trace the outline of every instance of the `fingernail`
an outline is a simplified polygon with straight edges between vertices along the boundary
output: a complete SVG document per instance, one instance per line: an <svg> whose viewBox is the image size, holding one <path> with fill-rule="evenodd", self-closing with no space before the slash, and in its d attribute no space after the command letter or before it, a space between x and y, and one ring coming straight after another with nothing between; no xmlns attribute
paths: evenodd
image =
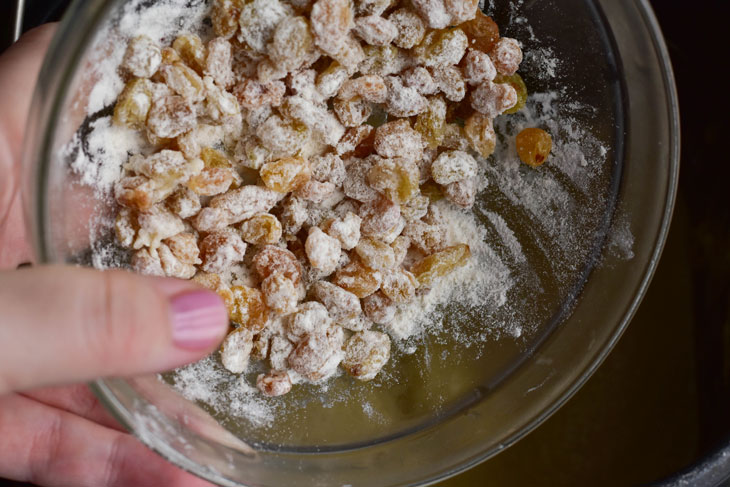
<svg viewBox="0 0 730 487"><path fill-rule="evenodd" d="M172 334L174 343L180 347L188 349L202 349L207 348L216 343L222 338L224 328L227 324L227 314L221 300L215 293L208 291L192 291L175 296L171 299L170 306L172 322Z"/></svg>

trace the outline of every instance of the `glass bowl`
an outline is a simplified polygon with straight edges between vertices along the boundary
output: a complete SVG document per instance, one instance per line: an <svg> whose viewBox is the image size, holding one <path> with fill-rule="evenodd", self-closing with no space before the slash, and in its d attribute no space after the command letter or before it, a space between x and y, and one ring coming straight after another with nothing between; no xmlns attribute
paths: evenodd
<svg viewBox="0 0 730 487"><path fill-rule="evenodd" d="M91 385L100 400L125 427L170 461L221 486L333 485L421 485L442 480L500 452L536 427L566 401L598 367L625 329L643 296L658 261L671 218L679 167L678 110L670 63L657 23L646 0L546 0L539 2L493 0L486 7L506 33L525 43L526 60L522 72L533 96L525 112L499 124L501 155L486 162L490 186L479 196L478 217L487 230L485 237L514 285L501 303L485 293L485 307L473 312L452 304L441 310L442 325L433 336L420 337L418 352L400 349L383 378L344 395L351 384L346 377L337 378L328 389L306 387L279 403L282 412L264 427L201 402L189 401L164 382L176 384L176 375L100 380ZM73 2L58 31L41 72L30 119L25 154L28 218L39 262L99 265L99 245L108 245L108 228L93 223L115 211L109 197L85 186L66 147L96 119L110 115L110 106L87 118L89 95L103 74L95 70L94 56L103 55L107 34L125 1L88 0ZM533 172L516 162L513 143L505 134L532 124L549 125L557 142L552 164ZM155 2L140 2L141 8L151 8Z"/></svg>

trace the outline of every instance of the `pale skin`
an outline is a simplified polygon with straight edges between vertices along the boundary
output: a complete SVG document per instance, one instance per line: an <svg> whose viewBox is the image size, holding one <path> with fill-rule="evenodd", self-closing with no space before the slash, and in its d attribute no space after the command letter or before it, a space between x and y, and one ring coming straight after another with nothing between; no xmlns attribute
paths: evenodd
<svg viewBox="0 0 730 487"><path fill-rule="evenodd" d="M166 370L203 358L219 344L227 329L227 313L219 298L191 283L169 279L143 277L120 271L102 272L60 266L15 270L19 263L33 260L23 218L20 174L22 139L35 81L55 27L45 26L31 32L0 57L0 477L47 486L103 487L108 486L161 486L194 487L211 485L167 463L127 433L104 410L84 383L96 377L129 376Z"/></svg>

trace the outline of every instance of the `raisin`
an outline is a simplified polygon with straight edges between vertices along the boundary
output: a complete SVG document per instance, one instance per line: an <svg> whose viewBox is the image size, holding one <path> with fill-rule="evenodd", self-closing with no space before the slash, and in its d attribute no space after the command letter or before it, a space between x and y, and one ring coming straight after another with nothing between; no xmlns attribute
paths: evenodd
<svg viewBox="0 0 730 487"><path fill-rule="evenodd" d="M489 16L478 10L474 19L465 22L460 27L466 34L468 38L470 47L488 54L500 38L499 29L496 23Z"/></svg>
<svg viewBox="0 0 730 487"><path fill-rule="evenodd" d="M461 208L468 209L472 208L476 200L477 187L475 178L469 178L467 179L451 183L444 188L444 193L447 199Z"/></svg>
<svg viewBox="0 0 730 487"><path fill-rule="evenodd" d="M162 61L162 54L159 46L153 40L146 36L140 36L130 40L122 62L122 67L134 76L140 78L148 78L154 75L157 71Z"/></svg>
<svg viewBox="0 0 730 487"><path fill-rule="evenodd" d="M309 132L305 125L296 121L276 115L272 115L255 130L259 139L266 148L279 157L293 156L301 149L306 142Z"/></svg>
<svg viewBox="0 0 730 487"><path fill-rule="evenodd" d="M153 102L147 118L147 126L151 134L157 137L164 138L174 138L194 128L197 122L195 113L193 109L183 97L179 96L165 96Z"/></svg>
<svg viewBox="0 0 730 487"><path fill-rule="evenodd" d="M411 117L423 112L428 108L428 100L420 94L417 89L405 86L399 77L388 76L385 81L389 91L385 106L388 114L397 117Z"/></svg>
<svg viewBox="0 0 730 487"><path fill-rule="evenodd" d="M451 15L451 25L459 25L467 21L474 19L479 9L479 0L444 0L444 4L447 12Z"/></svg>
<svg viewBox="0 0 730 487"><path fill-rule="evenodd" d="M309 21L304 17L298 16L296 17L289 17L281 21L276 28L271 42L268 48L268 54L272 62L280 68L290 72L295 70L304 65L308 58L310 58L314 49L314 41L310 32Z"/></svg>
<svg viewBox="0 0 730 487"><path fill-rule="evenodd" d="M201 257L203 262L202 269L207 272L220 273L243 260L247 247L239 235L231 229L220 230L209 234L201 241L200 248Z"/></svg>
<svg viewBox="0 0 730 487"><path fill-rule="evenodd" d="M395 158L389 159L383 158L379 158L378 162L372 166L368 173L367 180L371 187L384 194L391 200L398 203L404 203L410 200L418 194L419 190L419 170L417 165L413 161L402 158Z"/></svg>
<svg viewBox="0 0 730 487"><path fill-rule="evenodd" d="M287 249L283 249L272 245L267 245L254 257L253 262L254 268L262 280L273 274L281 274L291 280L295 285L299 283L302 271L299 263L295 255Z"/></svg>
<svg viewBox="0 0 730 487"><path fill-rule="evenodd" d="M438 278L445 276L459 267L465 266L471 255L469 246L465 244L459 244L435 253L417 262L411 267L411 271L417 278L421 286L428 287L432 286Z"/></svg>
<svg viewBox="0 0 730 487"><path fill-rule="evenodd" d="M547 132L541 129L533 128L527 128L518 134L516 141L516 146L518 155L523 162L533 167L538 167L545 163L552 149L552 138Z"/></svg>
<svg viewBox="0 0 730 487"><path fill-rule="evenodd" d="M401 206L401 214L405 219L407 221L412 221L417 220L426 215L429 205L431 201L428 196L420 194Z"/></svg>
<svg viewBox="0 0 730 487"><path fill-rule="evenodd" d="M505 111L504 114L512 114L521 110L525 107L528 95L528 91L525 82L519 74L515 74L511 76L500 75L495 78L495 83L504 83L508 84L514 88L517 94L517 103L511 108Z"/></svg>
<svg viewBox="0 0 730 487"><path fill-rule="evenodd" d="M372 107L367 101L359 97L349 99L337 99L334 103L334 110L341 123L346 127L355 127L359 126L369 118L372 112Z"/></svg>
<svg viewBox="0 0 730 487"><path fill-rule="evenodd" d="M226 369L233 373L240 374L247 370L253 345L253 335L252 331L245 327L239 327L228 335L221 346L221 362Z"/></svg>
<svg viewBox="0 0 730 487"><path fill-rule="evenodd" d="M343 192L349 197L360 202L365 203L375 200L378 196L378 192L367 184L367 176L374 162L372 158L363 159L352 158L346 171L346 177L343 183Z"/></svg>
<svg viewBox="0 0 730 487"><path fill-rule="evenodd" d="M435 97L429 100L429 106L427 110L418 115L413 129L420 133L423 139L428 145L428 147L435 149L441 144L444 136L444 130L446 115L446 104L441 98Z"/></svg>
<svg viewBox="0 0 730 487"><path fill-rule="evenodd" d="M136 129L143 129L145 125L153 100L152 93L152 83L146 79L134 79L127 84L117 100L114 109L113 119L114 123Z"/></svg>
<svg viewBox="0 0 730 487"><path fill-rule="evenodd" d="M370 238L364 238L359 241L355 251L365 265L371 269L380 270L384 270L392 268L395 264L395 257L394 252L390 245L376 239Z"/></svg>
<svg viewBox="0 0 730 487"><path fill-rule="evenodd" d="M352 212L348 212L343 217L329 220L323 223L323 230L329 235L339 240L342 248L346 250L354 249L360 240L360 232L361 218Z"/></svg>
<svg viewBox="0 0 730 487"><path fill-rule="evenodd" d="M450 25L451 21L451 16L447 10L443 0L411 0L412 5L418 13L428 24L428 26L434 29L442 29Z"/></svg>
<svg viewBox="0 0 730 487"><path fill-rule="evenodd" d="M430 67L453 65L458 64L461 60L465 53L468 45L468 40L466 35L460 28L433 31L426 35L422 42L414 49L414 53L419 62L424 65Z"/></svg>
<svg viewBox="0 0 730 487"><path fill-rule="evenodd" d="M254 0L247 3L242 7L239 19L240 30L238 32L238 40L245 46L245 50L249 51L254 55L261 54L266 52L267 45L273 36L277 25L286 18L293 14L293 10L290 5L279 0Z"/></svg>
<svg viewBox="0 0 730 487"><path fill-rule="evenodd" d="M349 100L358 97L372 103L381 103L385 102L387 95L387 89L384 83L383 78L377 75L372 74L368 75L364 75L358 78L346 80L337 94L338 98L345 100Z"/></svg>
<svg viewBox="0 0 730 487"><path fill-rule="evenodd" d="M266 374L258 374L256 382L257 387L265 396L272 397L277 397L287 394L292 389L292 383L287 371L283 370L274 370Z"/></svg>
<svg viewBox="0 0 730 487"><path fill-rule="evenodd" d="M374 142L374 130L372 126L368 125L363 125L349 129L338 143L336 147L337 154L346 157L351 155L355 157L366 157L371 154L374 150L373 144L368 144L368 141Z"/></svg>
<svg viewBox="0 0 730 487"><path fill-rule="evenodd" d="M250 79L244 79L234 87L233 92L242 107L251 110L259 109L266 106L279 106L283 99L286 88L284 83L280 81L273 81L266 83L262 83L256 80Z"/></svg>
<svg viewBox="0 0 730 487"><path fill-rule="evenodd" d="M358 297L354 294L334 284L324 281L319 281L312 286L312 290L314 297L328 309L330 315L335 322L340 323L352 320L362 313L361 303Z"/></svg>
<svg viewBox="0 0 730 487"><path fill-rule="evenodd" d="M415 297L415 293L419 286L419 282L412 273L402 269L398 269L384 274L381 290L384 294L394 302L398 304L408 303Z"/></svg>
<svg viewBox="0 0 730 487"><path fill-rule="evenodd" d="M324 52L332 56L336 55L346 41L348 35L353 25L353 12L351 8L349 0L318 0L313 5L310 17L312 28L317 46L321 48Z"/></svg>
<svg viewBox="0 0 730 487"><path fill-rule="evenodd" d="M293 281L282 274L278 273L274 273L263 280L261 284L261 288L267 308L280 315L285 315L293 312L296 308L298 300L298 293L295 285Z"/></svg>
<svg viewBox="0 0 730 487"><path fill-rule="evenodd" d="M239 20L243 6L247 0L215 0L213 5L211 17L214 31L216 34L227 39L232 38L237 32L239 28Z"/></svg>
<svg viewBox="0 0 730 487"><path fill-rule="evenodd" d="M424 146L424 141L419 132L411 128L410 124L408 120L403 119L387 123L377 128L374 143L375 149L380 156L386 158L392 158L399 157L415 161L421 158Z"/></svg>
<svg viewBox="0 0 730 487"><path fill-rule="evenodd" d="M268 321L268 312L264 303L263 294L257 289L244 286L233 286L229 289L232 295L232 299L229 311L229 316L232 321L255 332L261 331L266 325Z"/></svg>
<svg viewBox="0 0 730 487"><path fill-rule="evenodd" d="M229 87L233 81L232 58L232 46L226 39L219 37L210 41L208 45L208 51L205 66L205 73L213 78L216 84L223 88Z"/></svg>
<svg viewBox="0 0 730 487"><path fill-rule="evenodd" d="M406 59L399 49L393 46L373 46L367 45L363 48L364 54L364 59L358 69L364 74L373 74L383 77L400 72L404 66Z"/></svg>
<svg viewBox="0 0 730 487"><path fill-rule="evenodd" d="M188 232L183 232L168 238L163 241L164 244L168 246L173 255L183 263L196 265L201 263L199 256L200 253L197 241L197 237L192 233Z"/></svg>
<svg viewBox="0 0 730 487"><path fill-rule="evenodd" d="M288 358L288 364L294 371L300 374L310 381L317 382L325 379L335 373L342 357L341 349L344 343L344 333L341 327L331 327L324 332L310 334L303 339L290 354Z"/></svg>
<svg viewBox="0 0 730 487"><path fill-rule="evenodd" d="M509 84L504 83L500 84L487 81L481 84L471 93L471 105L474 109L492 119L517 105L518 101L518 95L516 90Z"/></svg>
<svg viewBox="0 0 730 487"><path fill-rule="evenodd" d="M262 213L257 215L241 224L239 228L240 233L244 241L250 244L259 245L273 244L278 242L282 236L282 227L277 218L270 214L266 213Z"/></svg>
<svg viewBox="0 0 730 487"><path fill-rule="evenodd" d="M379 271L369 268L358 260L354 260L347 265L336 272L334 277L332 283L353 294L360 298L363 298L372 294L379 289L382 277Z"/></svg>
<svg viewBox="0 0 730 487"><path fill-rule="evenodd" d="M355 34L370 45L382 46L390 44L398 35L398 28L393 22L377 15L369 15L371 16L358 17L355 21Z"/></svg>
<svg viewBox="0 0 730 487"><path fill-rule="evenodd" d="M288 157L265 164L261 169L260 174L264 184L270 189L282 193L287 193L297 189L307 182L311 178L311 173L307 161L300 157Z"/></svg>
<svg viewBox="0 0 730 487"><path fill-rule="evenodd" d="M348 341L345 347L345 356L342 363L346 371L352 376L362 381L373 380L390 358L390 349L391 345L390 338L385 334L374 331L363 331L355 334Z"/></svg>
<svg viewBox="0 0 730 487"><path fill-rule="evenodd" d="M384 295L382 292L379 291L363 299L362 304L364 313L367 318L375 323L382 324L387 324L393 321L396 311L396 306L391 299Z"/></svg>
<svg viewBox="0 0 730 487"><path fill-rule="evenodd" d="M398 34L396 38L393 42L397 46L404 49L410 49L419 44L422 40L426 31L426 27L422 19L414 12L404 7L393 12L388 16L388 20L395 24L397 28Z"/></svg>
<svg viewBox="0 0 730 487"><path fill-rule="evenodd" d="M493 81L498 73L491 59L486 53L470 48L463 61L463 69L464 77L470 85L478 85L486 81Z"/></svg>
<svg viewBox="0 0 730 487"><path fill-rule="evenodd" d="M401 76L406 87L415 89L415 90L422 95L432 95L438 93L439 89L430 72L425 68L421 66L416 66L405 71Z"/></svg>
<svg viewBox="0 0 730 487"><path fill-rule="evenodd" d="M499 74L510 76L516 73L523 59L523 54L520 46L517 40L511 38L503 37L497 42L493 46L489 54Z"/></svg>
<svg viewBox="0 0 730 487"><path fill-rule="evenodd" d="M202 75L206 68L206 60L207 56L206 49L200 37L194 34L183 34L176 38L172 45L173 49L179 54L181 59L190 67L194 69L197 73Z"/></svg>
<svg viewBox="0 0 730 487"><path fill-rule="evenodd" d="M324 332L332 324L332 320L329 315L327 308L320 303L315 301L303 303L297 308L296 312L289 316L285 321L287 335L290 340L296 343L307 335L319 332Z"/></svg>
<svg viewBox="0 0 730 487"><path fill-rule="evenodd" d="M326 234L319 227L311 227L305 245L306 253L311 266L321 271L324 275L328 275L335 271L339 261L341 252L341 245L339 240Z"/></svg>
<svg viewBox="0 0 730 487"><path fill-rule="evenodd" d="M444 94L447 99L454 102L458 102L464 99L466 92L466 84L459 69L455 66L441 66L433 68L433 78L439 88Z"/></svg>
<svg viewBox="0 0 730 487"><path fill-rule="evenodd" d="M477 112L467 119L464 126L464 133L472 149L479 153L484 159L492 155L496 146L496 134L493 127L493 121L489 117Z"/></svg>
<svg viewBox="0 0 730 487"><path fill-rule="evenodd" d="M363 205L360 209L360 217L362 218L361 231L364 236L381 237L381 238L390 233L398 226L400 219L400 210L399 205L384 197L378 197L378 198Z"/></svg>
<svg viewBox="0 0 730 487"><path fill-rule="evenodd" d="M476 176L477 172L477 164L473 157L467 153L462 151L446 151L439 155L439 157L433 162L431 170L432 176L435 182L442 185L447 185L457 181Z"/></svg>

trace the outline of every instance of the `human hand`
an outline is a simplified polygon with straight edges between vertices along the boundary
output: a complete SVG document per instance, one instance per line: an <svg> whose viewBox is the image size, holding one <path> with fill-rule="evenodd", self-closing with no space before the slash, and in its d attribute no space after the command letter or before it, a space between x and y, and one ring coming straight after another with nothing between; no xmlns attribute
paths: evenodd
<svg viewBox="0 0 730 487"><path fill-rule="evenodd" d="M225 308L218 296L189 282L140 276L120 271L104 272L68 267L41 267L16 271L17 264L31 259L22 215L20 175L21 146L34 83L55 27L45 26L30 32L0 57L0 476L47 486L167 486L184 487L210 485L166 462L123 431L100 405L86 386L38 388L47 386L78 383L98 377L127 376L170 369L203 358L221 341L229 325Z"/></svg>

